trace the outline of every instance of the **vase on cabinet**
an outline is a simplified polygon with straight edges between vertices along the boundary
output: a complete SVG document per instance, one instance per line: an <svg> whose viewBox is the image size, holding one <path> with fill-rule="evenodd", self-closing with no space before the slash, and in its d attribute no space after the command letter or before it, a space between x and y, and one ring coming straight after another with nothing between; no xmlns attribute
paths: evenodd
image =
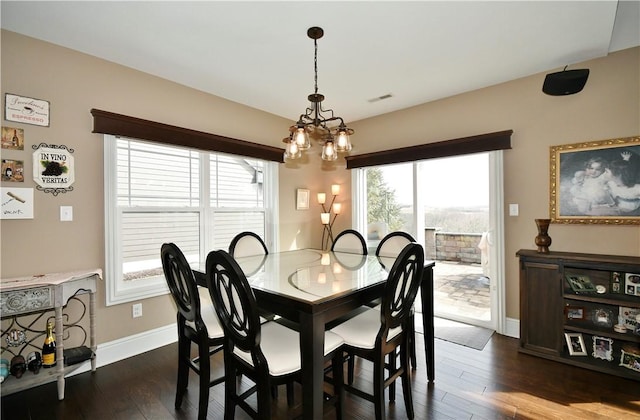
<svg viewBox="0 0 640 420"><path fill-rule="evenodd" d="M535 238L535 243L537 246L537 252L547 254L549 253L549 246L551 245L552 241L551 237L548 234L548 230L551 219L534 219L538 230L538 234Z"/></svg>

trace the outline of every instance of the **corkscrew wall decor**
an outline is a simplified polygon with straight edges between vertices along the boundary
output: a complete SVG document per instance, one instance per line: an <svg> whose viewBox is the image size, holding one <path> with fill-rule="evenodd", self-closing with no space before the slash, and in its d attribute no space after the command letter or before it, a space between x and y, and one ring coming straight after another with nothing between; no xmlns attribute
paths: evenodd
<svg viewBox="0 0 640 420"><path fill-rule="evenodd" d="M34 180L37 184L36 189L47 193L51 193L55 196L61 192L65 193L73 190L72 184L74 183L75 178L73 150L64 145L51 145L44 143L31 146L35 151L33 154L33 172Z"/></svg>

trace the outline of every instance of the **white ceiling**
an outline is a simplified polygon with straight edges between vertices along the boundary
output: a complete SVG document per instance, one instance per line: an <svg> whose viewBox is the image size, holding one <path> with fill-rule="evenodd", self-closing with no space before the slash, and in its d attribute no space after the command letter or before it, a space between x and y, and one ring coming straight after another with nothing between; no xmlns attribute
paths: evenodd
<svg viewBox="0 0 640 420"><path fill-rule="evenodd" d="M313 92L313 42L305 33L310 26L321 26L326 34L318 42L318 91L326 96L325 107L331 108L348 123L354 121L542 72L560 71L565 66L606 55L610 52L640 45L640 9L638 1L505 1L319 2L222 1L172 2L39 2L2 0L1 5L1 27L6 29L86 53L293 120L308 106L307 95ZM388 94L391 98L374 102L369 100Z"/></svg>

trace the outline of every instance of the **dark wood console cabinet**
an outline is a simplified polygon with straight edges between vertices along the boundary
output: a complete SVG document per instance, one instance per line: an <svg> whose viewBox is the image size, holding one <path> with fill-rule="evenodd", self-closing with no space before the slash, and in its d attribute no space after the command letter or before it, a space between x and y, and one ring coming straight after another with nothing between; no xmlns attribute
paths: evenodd
<svg viewBox="0 0 640 420"><path fill-rule="evenodd" d="M520 261L520 352L538 356L573 365L640 381L640 322L635 321L636 315L640 320L640 257L558 252L542 254L534 250L521 250L516 253ZM568 342L577 345L570 350ZM621 324L628 328L616 327Z"/></svg>

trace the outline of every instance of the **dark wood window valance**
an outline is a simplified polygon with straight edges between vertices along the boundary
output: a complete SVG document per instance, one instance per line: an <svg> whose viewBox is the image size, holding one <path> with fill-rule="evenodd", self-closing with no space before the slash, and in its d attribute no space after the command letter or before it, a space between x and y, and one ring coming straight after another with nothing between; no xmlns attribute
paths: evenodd
<svg viewBox="0 0 640 420"><path fill-rule="evenodd" d="M93 133L107 134L157 142L167 144L189 147L195 149L226 153L278 162L282 163L284 159L284 149L218 135L141 119L100 110L92 109L91 113L94 120Z"/></svg>
<svg viewBox="0 0 640 420"><path fill-rule="evenodd" d="M447 157L459 155L507 149L511 149L511 136L513 130L504 131L485 134L413 146L358 155L346 156L347 165L347 169L417 161L426 159Z"/></svg>

